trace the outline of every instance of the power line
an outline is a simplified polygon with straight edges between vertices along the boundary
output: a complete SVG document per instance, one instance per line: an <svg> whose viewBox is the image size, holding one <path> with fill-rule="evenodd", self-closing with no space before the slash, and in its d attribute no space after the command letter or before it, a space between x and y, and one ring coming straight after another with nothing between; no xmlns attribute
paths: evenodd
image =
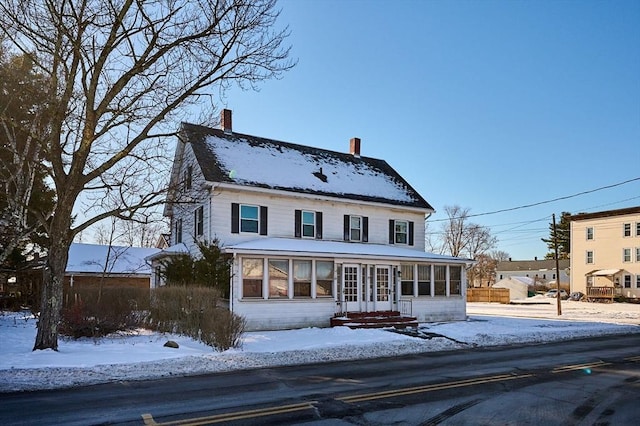
<svg viewBox="0 0 640 426"><path fill-rule="evenodd" d="M510 208L463 216L467 218L483 216L506 212L537 206L571 198L619 186L632 182L640 180L640 176L632 179L586 191L552 199ZM448 218L432 220L430 223L447 221L450 220L463 218L461 217L456 217L452 218Z"/></svg>

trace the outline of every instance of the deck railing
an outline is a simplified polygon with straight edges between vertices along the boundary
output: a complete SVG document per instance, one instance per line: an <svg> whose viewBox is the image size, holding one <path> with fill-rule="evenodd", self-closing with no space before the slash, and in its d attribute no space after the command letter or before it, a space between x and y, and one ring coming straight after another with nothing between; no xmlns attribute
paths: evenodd
<svg viewBox="0 0 640 426"><path fill-rule="evenodd" d="M615 287L587 287L587 299L608 299L613 300L615 293Z"/></svg>
<svg viewBox="0 0 640 426"><path fill-rule="evenodd" d="M398 303L399 311L401 315L406 316L413 316L412 311L412 300L410 299L400 299Z"/></svg>

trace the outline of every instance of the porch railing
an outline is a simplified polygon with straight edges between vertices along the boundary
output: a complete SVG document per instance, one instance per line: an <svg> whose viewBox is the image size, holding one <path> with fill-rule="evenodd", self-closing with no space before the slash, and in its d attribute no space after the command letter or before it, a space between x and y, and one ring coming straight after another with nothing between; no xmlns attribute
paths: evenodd
<svg viewBox="0 0 640 426"><path fill-rule="evenodd" d="M412 300L410 299L402 299L398 301L398 305L400 314L404 316L413 316L412 313Z"/></svg>
<svg viewBox="0 0 640 426"><path fill-rule="evenodd" d="M587 287L587 299L613 299L615 295L615 287Z"/></svg>

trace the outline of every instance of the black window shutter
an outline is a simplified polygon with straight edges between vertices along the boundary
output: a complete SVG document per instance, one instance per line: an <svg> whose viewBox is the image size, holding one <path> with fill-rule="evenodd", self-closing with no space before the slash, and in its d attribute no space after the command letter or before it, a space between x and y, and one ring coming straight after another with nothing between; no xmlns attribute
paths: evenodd
<svg viewBox="0 0 640 426"><path fill-rule="evenodd" d="M322 239L323 229L323 219L322 212L316 212L315 216L316 220L316 239Z"/></svg>
<svg viewBox="0 0 640 426"><path fill-rule="evenodd" d="M260 225L259 223L260 231L260 235L267 235L268 224L268 220L267 207L265 206L260 206Z"/></svg>
<svg viewBox="0 0 640 426"><path fill-rule="evenodd" d="M408 223L408 234L409 232L408 239L408 244L411 246L415 245L414 244L414 222L410 221Z"/></svg>
<svg viewBox="0 0 640 426"><path fill-rule="evenodd" d="M302 222L301 218L302 214L302 210L295 210L294 221L294 234L295 238L301 238L302 234L301 235Z"/></svg>
<svg viewBox="0 0 640 426"><path fill-rule="evenodd" d="M343 231L344 241L349 241L350 239L350 216L348 215L344 215L344 226Z"/></svg>
<svg viewBox="0 0 640 426"><path fill-rule="evenodd" d="M390 219L389 222L389 244L394 244L395 242L395 228L394 230L395 223L393 219Z"/></svg>
<svg viewBox="0 0 640 426"><path fill-rule="evenodd" d="M231 232L234 233L239 233L239 220L240 222L239 213L239 204L237 203L232 203L231 218Z"/></svg>
<svg viewBox="0 0 640 426"><path fill-rule="evenodd" d="M362 217L362 242L368 242L368 217Z"/></svg>

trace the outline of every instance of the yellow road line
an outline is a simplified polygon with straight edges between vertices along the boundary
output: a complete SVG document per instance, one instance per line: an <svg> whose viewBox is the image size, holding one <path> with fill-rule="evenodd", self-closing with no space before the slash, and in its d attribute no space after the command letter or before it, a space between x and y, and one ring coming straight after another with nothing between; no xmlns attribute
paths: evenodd
<svg viewBox="0 0 640 426"><path fill-rule="evenodd" d="M504 375L464 380L423 386L386 391L367 394L356 395L338 398L336 399L346 402L357 402L401 396L435 391L461 387L473 386L475 385L496 382L532 377L532 374L526 374L524 375Z"/></svg>
<svg viewBox="0 0 640 426"><path fill-rule="evenodd" d="M570 365L559 367L554 368L551 372L554 373L558 373L577 370L600 367L605 366L611 364L601 361L590 363Z"/></svg>
<svg viewBox="0 0 640 426"><path fill-rule="evenodd" d="M171 426L175 425L186 426L194 426L212 424L229 421L245 419L248 418L259 417L311 409L316 401L307 402L259 409L248 410L209 416L196 418L186 419L162 423L155 422L151 414L143 414L144 425L163 426Z"/></svg>
<svg viewBox="0 0 640 426"><path fill-rule="evenodd" d="M151 414L143 414L142 417L146 426L172 426L176 425L185 426L197 426L272 415L305 410L314 408L315 401L310 401L302 403L228 413L204 417L180 420L162 423L156 423ZM347 403L351 403L379 399L429 392L454 388L472 386L482 384L532 377L532 374L517 375L509 374L495 376L462 380L450 382L407 388L364 394L354 395L336 398L336 399Z"/></svg>

